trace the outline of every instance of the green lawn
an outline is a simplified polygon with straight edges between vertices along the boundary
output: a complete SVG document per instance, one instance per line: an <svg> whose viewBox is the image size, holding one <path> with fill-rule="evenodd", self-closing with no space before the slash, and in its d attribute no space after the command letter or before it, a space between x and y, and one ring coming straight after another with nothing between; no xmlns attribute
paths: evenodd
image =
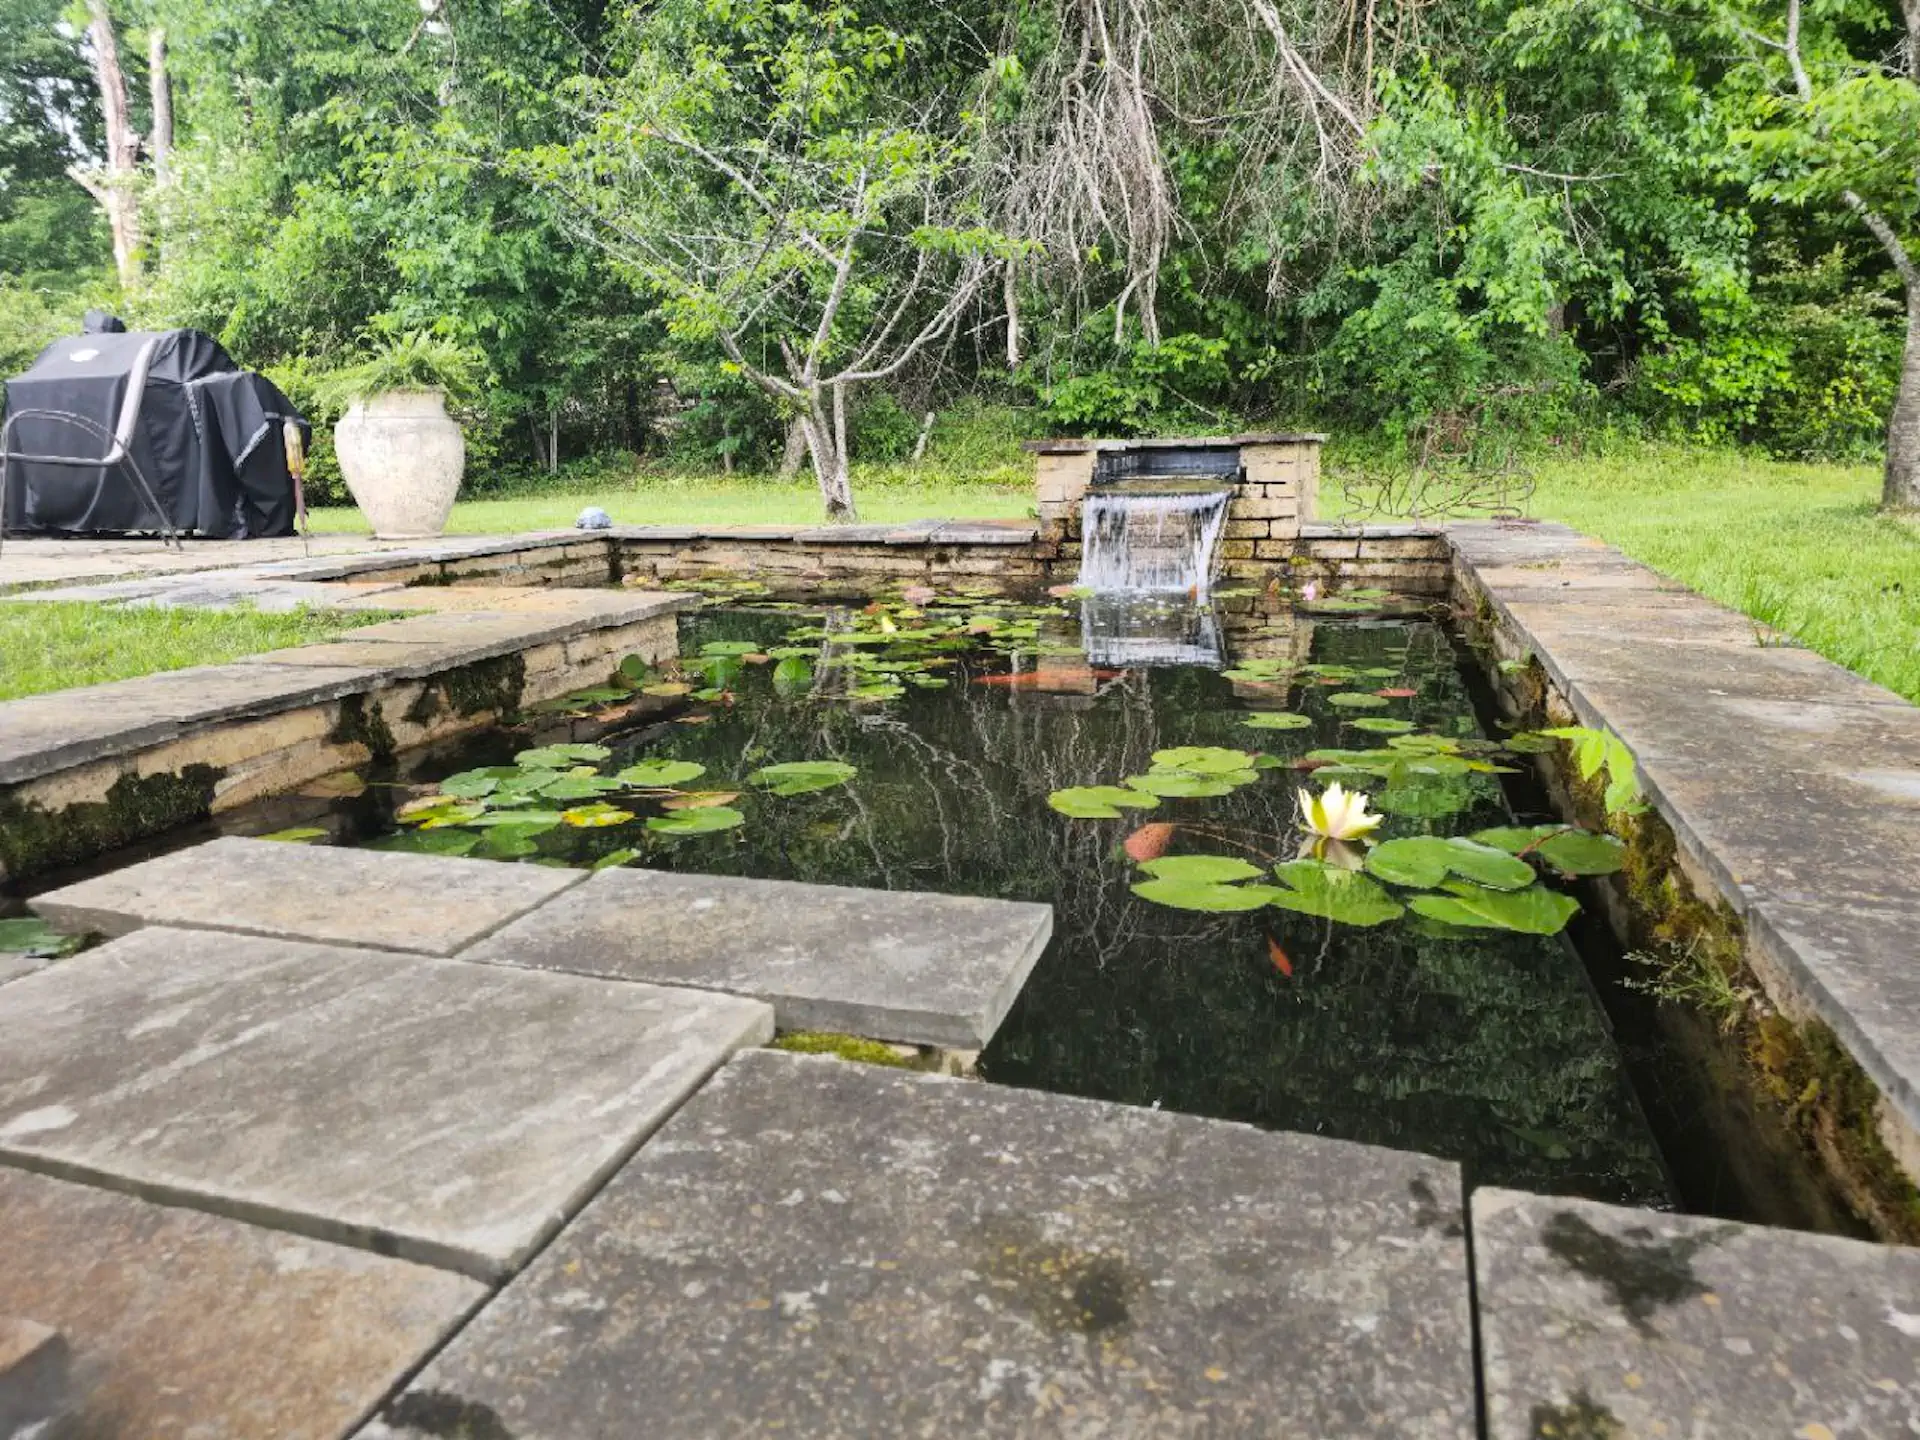
<svg viewBox="0 0 1920 1440"><path fill-rule="evenodd" d="M646 477L629 485L534 492L509 498L472 500L456 505L448 527L451 534L485 534L570 527L584 506L596 505L606 509L616 524L818 524L823 520L819 492L810 478L790 484L770 479L732 479L696 474ZM1035 503L1030 486L969 482L931 473L922 483L902 483L892 472L886 484L855 477L855 497L862 521L892 523L925 518L1015 518L1026 515ZM345 506L312 511L314 530L335 533L366 533L366 522L357 510Z"/></svg>
<svg viewBox="0 0 1920 1440"><path fill-rule="evenodd" d="M1738 455L1649 449L1628 457L1559 461L1543 467L1533 512L1602 538L1630 555L1718 601L1793 635L1818 652L1920 704L1920 524L1875 513L1881 483L1878 468L1784 464Z"/></svg>
<svg viewBox="0 0 1920 1440"><path fill-rule="evenodd" d="M1821 653L1920 703L1920 526L1876 515L1879 475L1873 467L1788 464L1736 453L1647 446L1615 456L1554 460L1542 465L1532 513L1586 530L1716 599L1796 636ZM451 528L458 534L567 527L585 504L601 505L620 523L813 523L821 517L813 483L649 473L627 483L469 502L456 507ZM1029 513L1033 500L1017 464L995 463L991 483L955 479L951 470L876 469L856 473L856 494L863 518L889 522L920 518L1018 517ZM357 511L316 511L316 528L342 532L365 530Z"/></svg>
<svg viewBox="0 0 1920 1440"><path fill-rule="evenodd" d="M388 617L368 612L267 614L244 610L134 608L81 602L20 602L0 603L0 700L228 660L253 653L330 639L353 627Z"/></svg>

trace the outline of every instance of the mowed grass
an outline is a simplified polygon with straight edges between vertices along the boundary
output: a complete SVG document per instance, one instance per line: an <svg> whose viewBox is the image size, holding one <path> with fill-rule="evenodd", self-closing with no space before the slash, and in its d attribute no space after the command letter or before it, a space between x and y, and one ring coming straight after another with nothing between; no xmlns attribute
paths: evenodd
<svg viewBox="0 0 1920 1440"><path fill-rule="evenodd" d="M616 524L691 524L736 525L819 524L823 514L819 493L810 478L797 483L688 474L663 476L650 474L627 484L535 491L509 498L472 500L456 504L447 529L452 534L489 534L571 527L583 508L592 505L606 510ZM879 484L855 474L855 498L862 522L895 523L932 518L969 519L1025 517L1035 504L1029 485L969 481L930 471L920 483L893 478ZM314 530L332 533L366 533L368 526L359 512L350 507L313 510Z"/></svg>
<svg viewBox="0 0 1920 1440"><path fill-rule="evenodd" d="M1787 464L1733 454L1651 449L1623 457L1557 461L1542 467L1532 513L1592 534L1709 597L1793 636L1822 655L1920 704L1920 521L1877 513L1881 479L1877 467Z"/></svg>
<svg viewBox="0 0 1920 1440"><path fill-rule="evenodd" d="M0 701L197 665L221 663L249 654L330 639L353 627L388 617L370 613L339 614L315 612L269 614L246 610L164 609L76 602L14 602L0 602Z"/></svg>

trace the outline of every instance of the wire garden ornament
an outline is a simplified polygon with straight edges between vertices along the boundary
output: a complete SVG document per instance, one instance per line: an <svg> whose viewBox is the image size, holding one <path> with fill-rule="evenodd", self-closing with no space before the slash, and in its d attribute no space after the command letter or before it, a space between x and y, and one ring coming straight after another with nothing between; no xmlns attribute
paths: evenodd
<svg viewBox="0 0 1920 1440"><path fill-rule="evenodd" d="M1538 482L1533 468L1521 450L1513 408L1541 394L1539 387L1508 387L1492 392L1471 408L1440 412L1415 427L1409 435L1405 459L1372 466L1361 465L1343 476L1342 523L1388 520L1439 520L1461 518L1523 519L1527 514Z"/></svg>

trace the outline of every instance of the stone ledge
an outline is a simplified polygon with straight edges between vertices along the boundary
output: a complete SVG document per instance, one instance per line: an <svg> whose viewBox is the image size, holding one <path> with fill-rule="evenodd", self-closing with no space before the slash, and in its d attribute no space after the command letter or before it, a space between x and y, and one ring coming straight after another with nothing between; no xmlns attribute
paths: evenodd
<svg viewBox="0 0 1920 1440"><path fill-rule="evenodd" d="M1130 439L1096 439L1074 438L1047 439L1023 442L1022 450L1038 455L1056 455L1171 448L1240 448L1269 445L1324 444L1329 435L1316 432L1255 432L1235 435L1199 437L1165 437Z"/></svg>
<svg viewBox="0 0 1920 1440"><path fill-rule="evenodd" d="M145 926L202 929L447 957L493 933L584 880L586 872L449 857L310 846L228 836L36 896L30 906L49 924L69 934L125 935Z"/></svg>
<svg viewBox="0 0 1920 1440"><path fill-rule="evenodd" d="M772 1037L769 1007L730 996L208 931L148 928L6 985L0 1011L0 1162L155 1200L495 1280L519 1268L731 1052Z"/></svg>
<svg viewBox="0 0 1920 1440"><path fill-rule="evenodd" d="M73 1378L62 1425L44 1432L45 1440L82 1436L103 1440L255 1440L331 1440L349 1430L448 1337L488 1293L473 1279L37 1175L0 1169L0 1310L28 1310L60 1328L71 1350ZM0 1358L0 1436L33 1435L10 1425Z"/></svg>
<svg viewBox="0 0 1920 1440"><path fill-rule="evenodd" d="M1472 1198L1473 1247L1489 1440L1536 1440L1543 1436L1891 1437L1920 1424L1920 1250L1482 1188Z"/></svg>
<svg viewBox="0 0 1920 1440"><path fill-rule="evenodd" d="M1456 1166L1400 1152L1168 1113L815 1058L754 1051L730 1062L606 1187L535 1264L512 1282L362 1433L362 1440L439 1436L431 1397L452 1394L522 1437L639 1436L667 1440L749 1435L1034 1437L1395 1436L1464 1440L1476 1433L1467 1265Z"/></svg>
<svg viewBox="0 0 1920 1440"><path fill-rule="evenodd" d="M573 892L542 905L460 955L466 960L729 992L771 1002L782 1030L822 1030L890 1042L974 1050L984 1048L1001 1024L1052 934L1051 907L996 900L620 868L600 873Z"/></svg>
<svg viewBox="0 0 1920 1440"><path fill-rule="evenodd" d="M1489 605L1512 653L1531 655L1580 724L1613 730L1634 754L1646 794L1671 831L1692 874L1752 929L1749 956L1773 1003L1795 1018L1819 1020L1839 1037L1882 1095L1881 1132L1912 1178L1920 1176L1920 996L1913 982L1913 930L1920 911L1920 711L1895 694L1803 650L1774 643L1764 627L1699 597L1597 541L1559 525L1478 523L1449 527L1458 583Z"/></svg>
<svg viewBox="0 0 1920 1440"><path fill-rule="evenodd" d="M426 614L362 627L340 640L253 655L227 664L171 671L0 703L0 785L20 784L85 764L125 756L223 722L265 716L322 704L587 634L677 613L698 604L695 596L635 591L568 590L535 596L502 589L490 608L463 613ZM346 599L380 608L381 596L364 597L356 588Z"/></svg>

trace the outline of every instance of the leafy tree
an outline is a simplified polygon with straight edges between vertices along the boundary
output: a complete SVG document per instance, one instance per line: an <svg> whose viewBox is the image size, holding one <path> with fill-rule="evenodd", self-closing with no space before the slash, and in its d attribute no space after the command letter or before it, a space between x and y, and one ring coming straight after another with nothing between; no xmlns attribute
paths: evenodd
<svg viewBox="0 0 1920 1440"><path fill-rule="evenodd" d="M1873 236L1905 292L1907 327L1905 354L1887 428L1883 505L1889 508L1920 509L1920 248L1920 28L1920 0L1900 0L1899 33L1887 7L1874 0L1820 0L1809 13L1800 0L1730 7L1723 18L1751 48L1752 68L1761 76L1748 98L1751 123L1737 138L1750 164L1750 190L1755 199L1844 207Z"/></svg>
<svg viewBox="0 0 1920 1440"><path fill-rule="evenodd" d="M583 134L569 145L546 147L529 156L528 171L573 200L594 241L665 301L670 333L683 344L715 344L742 375L799 419L828 518L855 519L848 462L848 404L857 388L889 379L948 334L1017 246L989 226L969 181L971 117L893 91L893 77L910 55L910 37L842 2L820 6L764 0L710 6L687 2L629 11L608 72L579 82Z"/></svg>

